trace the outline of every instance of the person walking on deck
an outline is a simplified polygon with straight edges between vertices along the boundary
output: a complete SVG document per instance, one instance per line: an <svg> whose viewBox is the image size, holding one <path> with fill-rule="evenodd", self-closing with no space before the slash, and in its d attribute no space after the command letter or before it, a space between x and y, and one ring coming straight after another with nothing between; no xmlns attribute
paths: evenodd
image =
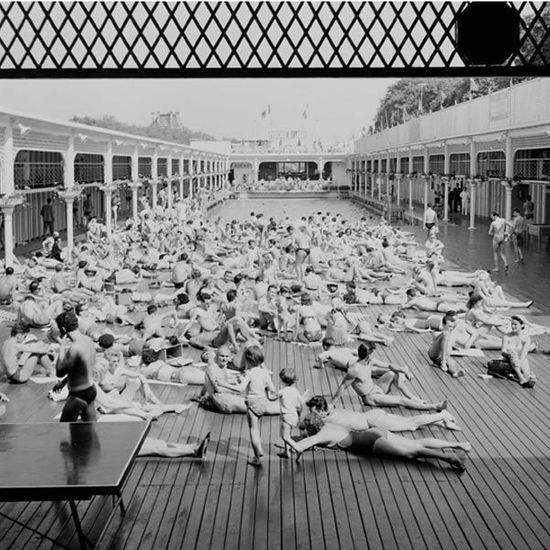
<svg viewBox="0 0 550 550"><path fill-rule="evenodd" d="M437 214L430 203L428 203L423 218L423 224L426 229L429 237L431 229L436 226L437 222Z"/></svg>
<svg viewBox="0 0 550 550"><path fill-rule="evenodd" d="M492 242L494 265L493 271L498 272L499 270L499 264L498 260L500 256L504 264L505 272L509 268L506 256L504 252L503 246L507 238L506 232L507 224L506 220L502 218L498 212L494 211L492 214L492 222L489 228L488 234L492 236Z"/></svg>

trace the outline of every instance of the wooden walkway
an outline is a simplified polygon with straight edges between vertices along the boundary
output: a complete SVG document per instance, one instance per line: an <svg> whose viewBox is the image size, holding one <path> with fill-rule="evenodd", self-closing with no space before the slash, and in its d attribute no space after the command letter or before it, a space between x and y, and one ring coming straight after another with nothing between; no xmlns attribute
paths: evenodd
<svg viewBox="0 0 550 550"><path fill-rule="evenodd" d="M421 430L406 437L437 437L470 441L473 446L466 473L458 474L441 463L368 459L339 451L317 450L305 454L300 465L277 458L275 444L279 438L279 419L267 417L262 419L262 437L267 455L261 471L246 465L250 453L245 416L228 416L201 410L196 405L180 415L166 415L153 424L150 435L172 441L193 442L211 430L212 440L206 460L138 458L123 493L128 512L122 520L116 512L99 547L105 549L159 549L198 548L257 549L336 548L409 549L493 548L550 549L550 358L538 352L529 356L539 382L534 390L525 390L512 382L480 379L486 361L499 353L486 352L487 358L460 358L468 373L458 381L427 365L426 352L431 335L400 334L391 347L376 349L379 357L410 366L416 378L410 383L417 394L432 401L447 396L450 412L456 416L464 432L452 432L437 427ZM277 384L280 367L294 366L299 378L298 387L328 396L334 393L343 373L329 368L322 370L312 369L318 347L301 346L269 340L265 345L267 362ZM47 532L73 548L78 544L66 504L11 503L1 505L1 510ZM52 420L61 407L45 398L48 387L29 382L26 386L0 386L13 399L2 422ZM0 549L52 548L52 544L4 519L0 521ZM84 530L95 541L111 509L110 499L98 498L78 503ZM182 402L198 392L197 387L154 386L164 402ZM361 410L357 397L349 391L342 400L346 407ZM372 319L387 306L362 307ZM550 337L536 337L542 348L550 349ZM537 317L537 321L550 324L550 317Z"/></svg>

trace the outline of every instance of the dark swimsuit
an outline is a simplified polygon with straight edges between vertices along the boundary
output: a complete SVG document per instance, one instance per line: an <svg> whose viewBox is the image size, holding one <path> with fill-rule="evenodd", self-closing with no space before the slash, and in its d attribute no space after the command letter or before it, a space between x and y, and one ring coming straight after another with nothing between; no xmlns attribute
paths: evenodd
<svg viewBox="0 0 550 550"><path fill-rule="evenodd" d="M342 445L342 441L337 447L360 454L366 454L371 455L374 451L376 442L380 439L386 439L388 434L387 430L383 430L374 428L360 431L352 431L348 437L346 437L344 441L349 442L349 445Z"/></svg>

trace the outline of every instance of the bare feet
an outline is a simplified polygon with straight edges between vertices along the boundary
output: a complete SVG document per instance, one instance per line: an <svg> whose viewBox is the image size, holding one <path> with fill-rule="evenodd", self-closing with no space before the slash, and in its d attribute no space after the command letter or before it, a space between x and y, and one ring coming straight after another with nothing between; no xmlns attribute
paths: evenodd
<svg viewBox="0 0 550 550"><path fill-rule="evenodd" d="M441 425L445 428L454 431L462 431L462 430L458 425L456 419L446 410L442 410L443 420L441 421Z"/></svg>
<svg viewBox="0 0 550 550"><path fill-rule="evenodd" d="M205 456L208 444L209 444L211 438L211 434L209 431L200 443L195 451L194 456L201 459Z"/></svg>
<svg viewBox="0 0 550 550"><path fill-rule="evenodd" d="M470 452L472 448L472 447L471 443L467 442L461 442L458 448L462 449L463 451Z"/></svg>
<svg viewBox="0 0 550 550"><path fill-rule="evenodd" d="M447 409L448 404L447 400L445 400L440 403L436 405L436 408L437 412L440 412L446 409Z"/></svg>
<svg viewBox="0 0 550 550"><path fill-rule="evenodd" d="M455 453L450 462L452 468L458 471L464 471L466 468L465 464L467 459L466 455L463 450Z"/></svg>
<svg viewBox="0 0 550 550"><path fill-rule="evenodd" d="M261 457L253 457L253 458L248 460L247 463L252 466L257 467L262 467L262 464Z"/></svg>

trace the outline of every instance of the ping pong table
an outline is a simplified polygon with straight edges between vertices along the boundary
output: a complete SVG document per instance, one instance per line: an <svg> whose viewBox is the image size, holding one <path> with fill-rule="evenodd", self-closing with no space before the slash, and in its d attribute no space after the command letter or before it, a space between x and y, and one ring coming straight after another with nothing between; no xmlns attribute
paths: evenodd
<svg viewBox="0 0 550 550"><path fill-rule="evenodd" d="M116 507L120 505L121 515L125 513L122 497L122 488L131 470L136 456L149 430L150 422L94 423L90 422L58 423L0 424L0 502L29 501L68 501L78 536L80 547L94 546L83 532L75 501L89 500L98 495L111 495L113 499L113 509L97 542L100 541ZM30 530L55 543L61 544L49 536L7 515L0 511L0 515Z"/></svg>

